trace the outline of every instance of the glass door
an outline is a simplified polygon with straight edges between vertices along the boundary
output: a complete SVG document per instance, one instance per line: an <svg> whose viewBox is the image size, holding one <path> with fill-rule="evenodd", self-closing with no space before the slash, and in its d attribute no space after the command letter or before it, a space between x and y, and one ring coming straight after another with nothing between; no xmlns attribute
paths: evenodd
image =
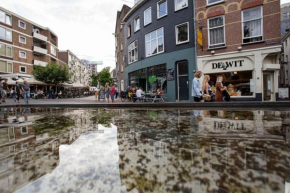
<svg viewBox="0 0 290 193"><path fill-rule="evenodd" d="M263 100L266 101L273 101L274 99L273 81L273 73L264 73L263 76Z"/></svg>

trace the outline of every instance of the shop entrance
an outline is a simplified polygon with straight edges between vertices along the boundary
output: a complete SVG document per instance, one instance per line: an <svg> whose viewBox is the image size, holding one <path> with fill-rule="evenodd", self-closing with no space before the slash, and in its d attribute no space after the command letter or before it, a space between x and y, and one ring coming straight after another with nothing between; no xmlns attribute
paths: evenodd
<svg viewBox="0 0 290 193"><path fill-rule="evenodd" d="M147 89L147 79L145 78L140 78L139 81L139 87L142 87L143 91L146 91Z"/></svg>
<svg viewBox="0 0 290 193"><path fill-rule="evenodd" d="M178 85L177 83L178 93L178 100L181 101L185 101L189 100L189 91L188 70L188 62L186 61L181 62L177 63L177 76Z"/></svg>
<svg viewBox="0 0 290 193"><path fill-rule="evenodd" d="M273 85L274 76L273 72L266 72L264 73L263 74L263 100L266 101L274 101L275 98L274 93L274 89L273 87L274 83Z"/></svg>

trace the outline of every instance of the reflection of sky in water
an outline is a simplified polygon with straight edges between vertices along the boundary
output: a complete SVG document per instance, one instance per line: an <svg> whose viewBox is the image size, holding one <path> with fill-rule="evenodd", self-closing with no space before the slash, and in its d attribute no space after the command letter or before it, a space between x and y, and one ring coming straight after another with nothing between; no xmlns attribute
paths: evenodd
<svg viewBox="0 0 290 193"><path fill-rule="evenodd" d="M105 128L99 125L99 130L105 130L104 133L91 133L82 135L71 145L60 145L60 162L53 172L42 177L15 192L21 193L44 192L100 192L122 192L122 190L120 179L118 162L119 158L117 140L117 129L114 125L112 128Z"/></svg>

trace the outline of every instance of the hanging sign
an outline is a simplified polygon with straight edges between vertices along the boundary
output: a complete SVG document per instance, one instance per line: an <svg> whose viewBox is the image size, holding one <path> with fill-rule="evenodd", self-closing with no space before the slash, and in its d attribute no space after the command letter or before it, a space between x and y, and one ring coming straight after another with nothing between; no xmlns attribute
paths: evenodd
<svg viewBox="0 0 290 193"><path fill-rule="evenodd" d="M203 37L202 33L200 29L197 29L197 41L200 46L203 46L203 40L202 42Z"/></svg>
<svg viewBox="0 0 290 193"><path fill-rule="evenodd" d="M156 78L157 80L156 76L149 76L149 82L156 82Z"/></svg>

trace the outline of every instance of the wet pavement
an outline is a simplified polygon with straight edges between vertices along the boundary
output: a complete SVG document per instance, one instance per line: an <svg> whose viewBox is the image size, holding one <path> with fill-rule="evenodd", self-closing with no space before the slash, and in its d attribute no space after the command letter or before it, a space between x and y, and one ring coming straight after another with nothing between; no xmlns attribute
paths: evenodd
<svg viewBox="0 0 290 193"><path fill-rule="evenodd" d="M290 187L290 109L278 111L270 110L191 110L185 109L163 110L144 110L81 108L64 109L60 108L2 108L0 112L0 192L34 193L39 192L49 193L54 192L148 192L173 192L222 193L226 192L279 193L289 193Z"/></svg>

